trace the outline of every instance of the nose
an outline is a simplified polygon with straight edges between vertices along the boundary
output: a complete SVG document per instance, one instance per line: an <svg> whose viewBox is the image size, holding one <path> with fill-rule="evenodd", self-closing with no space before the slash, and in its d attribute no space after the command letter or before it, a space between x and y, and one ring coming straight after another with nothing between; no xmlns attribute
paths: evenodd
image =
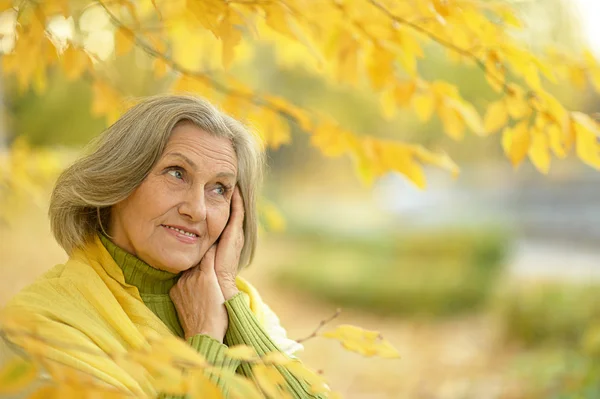
<svg viewBox="0 0 600 399"><path fill-rule="evenodd" d="M204 186L194 187L189 190L181 203L179 207L179 213L184 216L188 217L190 220L195 222L202 221L206 220L207 211L204 190Z"/></svg>

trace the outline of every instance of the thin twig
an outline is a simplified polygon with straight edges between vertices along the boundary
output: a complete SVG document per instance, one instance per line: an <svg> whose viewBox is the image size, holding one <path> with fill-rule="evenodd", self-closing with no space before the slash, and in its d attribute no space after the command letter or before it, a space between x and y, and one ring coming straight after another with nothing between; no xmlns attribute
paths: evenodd
<svg viewBox="0 0 600 399"><path fill-rule="evenodd" d="M301 343L316 337L321 329L327 324L336 318L340 315L342 311L341 308L337 308L335 313L330 317L328 319L322 320L314 331L308 336L304 338L298 339L297 338L296 342Z"/></svg>

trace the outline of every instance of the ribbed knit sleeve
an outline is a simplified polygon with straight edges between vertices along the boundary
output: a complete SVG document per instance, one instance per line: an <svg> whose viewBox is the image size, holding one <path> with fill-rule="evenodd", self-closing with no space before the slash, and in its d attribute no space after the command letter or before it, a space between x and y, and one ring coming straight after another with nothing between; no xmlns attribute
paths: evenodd
<svg viewBox="0 0 600 399"><path fill-rule="evenodd" d="M233 372L241 365L239 360L230 358L226 356L227 346L207 335L199 334L188 339L187 342L207 360L211 364ZM212 375L209 377L223 392L225 397L227 397L228 391L227 386L216 376ZM184 397L177 395L166 395L164 394L159 397L162 399L179 399Z"/></svg>
<svg viewBox="0 0 600 399"><path fill-rule="evenodd" d="M253 347L259 356L263 356L268 353L275 351L281 351L271 339L245 301L241 293L239 293L224 303L228 311L229 323L224 342L229 346L238 345L245 345ZM285 368L280 366L276 366L288 385L288 389L293 398L301 399L310 398L322 398L322 396L309 393L309 386L303 381L299 380ZM251 366L246 363L242 363L238 369L238 373L242 374L256 383Z"/></svg>

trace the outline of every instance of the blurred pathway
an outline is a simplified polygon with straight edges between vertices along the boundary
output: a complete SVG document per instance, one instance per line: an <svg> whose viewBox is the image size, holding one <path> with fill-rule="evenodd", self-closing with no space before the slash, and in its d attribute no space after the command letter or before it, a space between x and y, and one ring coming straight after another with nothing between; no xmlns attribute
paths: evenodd
<svg viewBox="0 0 600 399"><path fill-rule="evenodd" d="M556 242L544 240L522 240L517 243L513 253L512 258L509 262L510 266L509 270L511 275L518 279L546 279L579 282L600 282L600 248L594 248L587 246L582 246L566 242Z"/></svg>

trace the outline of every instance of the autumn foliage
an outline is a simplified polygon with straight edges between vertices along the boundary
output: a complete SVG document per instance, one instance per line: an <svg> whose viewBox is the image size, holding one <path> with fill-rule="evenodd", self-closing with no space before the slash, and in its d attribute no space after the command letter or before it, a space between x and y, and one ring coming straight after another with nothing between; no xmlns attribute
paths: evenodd
<svg viewBox="0 0 600 399"><path fill-rule="evenodd" d="M545 88L546 84L567 79L585 87L586 79L600 92L600 64L591 53L570 55L553 52L533 54L511 34L522 27L513 10L506 3L470 0L366 1L246 0L141 0L137 1L119 0L53 0L41 2L3 0L0 11L14 14L14 47L2 59L5 74L14 74L22 90L44 91L49 68L60 67L70 79L88 79L94 89L93 114L105 116L109 123L118 117L130 93L122 93L103 67L107 61L86 47L85 11L101 8L111 19L115 58L133 51L142 52L149 58L156 78L168 78L171 90L192 92L207 97L235 116L252 124L271 148L290 143L290 125L295 124L311 136L311 143L329 157L347 155L354 160L359 175L368 181L390 171L398 171L420 187L425 187L424 164L432 164L456 173L459 169L446 154L431 151L416 143L383 141L364 132L350 131L317 110L302 108L284 98L272 95L242 82L228 71L240 53L247 54L260 42L272 43L281 61L299 63L312 74L324 76L344 86L357 86L366 82L380 98L382 117L390 116L399 108L411 108L423 123L435 116L440 119L446 134L456 140L462 139L467 130L482 136L501 132L503 149L512 163L517 166L528 156L539 171L548 172L552 157L563 158L573 150L582 161L594 167L600 167L600 155L596 139L600 134L600 126L591 116L567 109ZM431 44L442 47L452 61L484 71L487 82L497 93L497 100L489 104L481 116L471 102L461 96L459 87L441 80L428 81L420 76L419 65L427 62L424 49ZM73 18L71 32L58 34L52 27L53 18Z"/></svg>
<svg viewBox="0 0 600 399"><path fill-rule="evenodd" d="M383 0L91 0L0 0L0 11L13 22L12 43L2 56L2 72L15 78L21 91L44 92L50 71L60 69L69 80L86 79L93 88L92 114L105 117L108 124L117 119L133 93L123 92L105 66L111 60L137 51L152 68L155 78L167 81L171 92L191 92L204 96L231 114L253 126L272 150L291 142L292 125L310 135L310 142L327 157L349 156L354 162L358 175L367 182L391 171L400 173L422 189L426 184L423 166L429 164L458 174L458 167L446 153L430 150L421 144L379 139L368 132L351 131L320 110L306 108L242 81L229 71L260 43L271 43L281 64L294 63L343 87L367 87L379 98L381 117L390 118L399 108L411 109L423 123L438 117L447 136L459 141L468 133L483 136L501 133L504 152L515 167L528 157L538 170L547 173L554 158L564 158L572 152L587 165L600 169L600 126L593 116L564 107L546 87L561 81L575 82L580 89L589 84L600 94L600 61L589 52L565 55L554 50L534 54L511 33L524 27L512 8L504 2L469 0L425 0L405 1ZM444 80L427 80L420 75L420 66L428 61L425 50L431 46L441 48L451 61L481 71L497 96L484 110L478 110L471 99L462 97L460 88ZM340 340L346 348L367 355L398 355L377 334L347 326L322 335ZM84 16L91 10L100 10L109 18L114 50L108 57L90 48ZM232 348L229 353L255 364L263 378L259 388L273 396L278 392L277 376L270 367L287 364L290 359L255 359L247 348ZM13 376L13 387L29 381L34 366L16 362L4 369L0 379L3 385ZM209 377L195 381L208 381L196 388L174 374L166 374L161 387L176 392L211 389ZM161 355L178 357L204 371L209 368L198 355L187 352L173 341L163 346L175 350ZM0 183L10 187L31 180L32 171L23 170L21 174L2 174ZM20 168L17 158L25 149L18 141L5 168ZM241 397L257 394L254 387L238 381ZM152 370L156 361L141 354L134 358ZM55 29L55 21L68 21L68 31ZM307 376L319 390L324 386L320 378ZM153 369L163 374L174 371Z"/></svg>

